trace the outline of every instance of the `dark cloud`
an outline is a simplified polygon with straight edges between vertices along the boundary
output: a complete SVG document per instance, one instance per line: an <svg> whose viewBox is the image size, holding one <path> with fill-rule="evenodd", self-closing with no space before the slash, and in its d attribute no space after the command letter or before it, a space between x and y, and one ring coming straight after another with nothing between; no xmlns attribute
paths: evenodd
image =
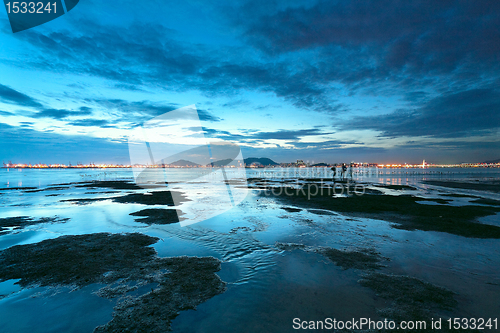
<svg viewBox="0 0 500 333"><path fill-rule="evenodd" d="M416 103L418 102L425 101L425 99L429 97L429 93L422 91L409 91L404 94L404 100L412 103Z"/></svg>
<svg viewBox="0 0 500 333"><path fill-rule="evenodd" d="M311 90L308 94L299 96L295 102L297 106L310 109L313 104L316 110L337 114L336 101L324 97L337 94L331 84L341 84L350 94L363 93L377 96L384 95L404 95L408 92L425 90L441 93L450 89L463 90L497 80L500 76L500 3L496 1L484 1L479 4L471 1L397 1L393 0L343 1L322 1L285 4L279 1L254 0L239 6L234 5L227 12L227 17L234 17L233 21L241 30L249 43L265 53L262 58L274 62L278 59L286 59L284 67L294 73L292 77L306 83ZM283 76L283 82L287 82L291 77ZM277 86L277 93L285 90Z"/></svg>
<svg viewBox="0 0 500 333"><path fill-rule="evenodd" d="M301 108L336 114L350 108L332 99L336 91L331 86L336 83L344 84L351 93L362 87L374 94L390 85L393 93L406 93L405 89L420 89L425 85L440 91L452 83L462 89L469 80L485 80L489 77L498 77L500 65L500 3L496 1L482 1L480 5L470 1L398 1L392 0L336 1L295 2L255 0L239 4L215 5L221 23L227 23L230 18L251 44L231 48L205 43L194 44L181 39L177 33L158 24L133 23L125 29L90 21L78 21L78 27L84 32L59 31L44 33L34 29L17 36L35 46L40 52L22 65L46 69L49 62L60 71L96 76L116 81L118 87L133 90L146 85L177 91L198 90L210 95L233 94L243 90L271 92ZM256 54L254 46L266 51L266 55ZM452 74L453 78L442 76ZM240 36L232 36L241 41Z"/></svg>
<svg viewBox="0 0 500 333"><path fill-rule="evenodd" d="M129 91L134 91L145 92L145 90L141 89L139 86L130 84L120 83L118 83L114 85L114 87L122 90Z"/></svg>
<svg viewBox="0 0 500 333"><path fill-rule="evenodd" d="M364 129L369 129L382 132L381 136L391 137L410 136L453 137L464 137L487 133L500 129L500 95L497 91L490 89L473 89L456 93L448 93L432 99L419 108L399 110L389 114L376 116L357 117L343 125L343 130Z"/></svg>
<svg viewBox="0 0 500 333"><path fill-rule="evenodd" d="M51 118L59 120L72 116L83 116L92 114L92 109L88 107L84 106L81 107L76 110L58 109L50 108L42 104L35 99L25 94L4 85L0 85L0 101L11 103L17 106L24 107L30 107L39 111L34 114L29 115L35 118ZM0 111L0 114L6 116L14 115L12 112ZM25 111L23 110L17 113L24 116Z"/></svg>
<svg viewBox="0 0 500 333"><path fill-rule="evenodd" d="M82 107L77 110L57 109L43 109L37 113L33 115L33 117L38 118L51 118L59 120L69 117L74 116L83 116L90 115L92 114L92 110L90 108L86 107Z"/></svg>
<svg viewBox="0 0 500 333"><path fill-rule="evenodd" d="M217 138L230 141L236 141L240 143L247 142L248 142L249 138L246 135L234 134L228 131L212 129L213 128L202 127L205 136L209 138ZM196 131L199 129L197 128L190 128L191 130Z"/></svg>
<svg viewBox="0 0 500 333"><path fill-rule="evenodd" d="M107 120L99 119L79 119L81 120L76 120L69 123L69 125L76 126L94 126L104 128L108 128L113 127L115 126L110 126L108 121Z"/></svg>
<svg viewBox="0 0 500 333"><path fill-rule="evenodd" d="M449 150L458 151L465 151L488 150L493 154L490 156L496 156L494 154L495 150L500 157L500 139L499 139L495 141L490 140L476 141L472 140L468 141L462 140L458 140L439 142L431 142L424 144L419 142L411 141L397 146L400 148L413 149L421 149L441 151Z"/></svg>
<svg viewBox="0 0 500 333"><path fill-rule="evenodd" d="M236 108L243 105L248 105L250 101L246 100L238 99L240 100L235 100L219 105L224 108L228 108L233 109L231 108Z"/></svg>
<svg viewBox="0 0 500 333"><path fill-rule="evenodd" d="M149 116L157 116L174 110L180 107L176 104L171 103L159 104L154 104L148 101L129 101L121 99L85 99L86 102L91 103L95 103L108 110L119 111L121 115L134 114L143 114Z"/></svg>
<svg viewBox="0 0 500 333"><path fill-rule="evenodd" d="M204 132L210 137L215 137L228 140L233 140L237 141L250 143L251 142L263 142L266 140L292 140L297 141L301 139L299 138L310 136L326 135L331 133L324 132L317 128L298 130L281 130L269 132L247 131L245 135L235 134L227 131L214 129L203 127Z"/></svg>
<svg viewBox="0 0 500 333"><path fill-rule="evenodd" d="M499 62L500 40L500 2L492 0L479 3L472 1L438 1L424 0L418 1L370 0L368 1L319 1L314 5L289 8L275 11L265 15L243 19L240 24L247 24L247 35L254 44L270 52L286 52L325 46L336 46L359 53L364 48L368 48L375 59L384 65L396 68L410 66L423 70L436 70L442 72L447 72L472 59L495 64Z"/></svg>
<svg viewBox="0 0 500 333"><path fill-rule="evenodd" d="M335 140L325 140L327 141L317 142L297 142L295 141L289 142L286 143L292 145L296 148L299 149L325 149L342 148L344 145L349 144L359 144L361 143L355 141Z"/></svg>
<svg viewBox="0 0 500 333"><path fill-rule="evenodd" d="M20 122L19 125L20 123L20 127L27 128L31 128L32 126L33 124L34 126L34 122Z"/></svg>
<svg viewBox="0 0 500 333"><path fill-rule="evenodd" d="M399 110L389 114L375 116L357 117L343 125L343 130L368 129L382 132L381 136L391 137L410 136L427 136L439 138L452 138L465 137L490 133L500 128L500 95L497 91L490 89L474 89L455 93L448 93L432 99L419 108Z"/></svg>
<svg viewBox="0 0 500 333"><path fill-rule="evenodd" d="M297 140L303 137L310 136L314 136L326 134L330 133L324 133L320 130L316 128L311 129L295 130L282 130L271 132L259 132L250 136L253 138L265 140L271 139L282 140Z"/></svg>
<svg viewBox="0 0 500 333"><path fill-rule="evenodd" d="M74 34L68 31L44 34L34 30L29 30L21 37L44 52L27 64L33 66L42 66L46 58L57 61L58 70L76 72L108 78L130 86L139 85L145 80L162 77L161 82L174 83L183 76L194 73L198 67L198 58L195 51L185 52L185 46L170 38L170 32L160 25L142 24L138 23L130 26L125 30L115 26L99 25L95 22L82 22L85 33Z"/></svg>
<svg viewBox="0 0 500 333"><path fill-rule="evenodd" d="M234 51L230 49L220 50L213 47L180 43L173 38L170 31L166 33L163 26L151 24L134 24L125 30L92 22L85 22L86 34L75 34L69 31L44 33L31 29L19 37L30 43L40 51L27 62L23 62L22 66L45 70L50 62L60 71L95 76L115 81L122 88L127 87L134 89L138 86L148 85L176 91L198 90L210 95L233 95L242 90L255 90L263 92L270 92L289 101L299 107L324 111L330 111L330 100L325 93L324 82L320 82L312 76L310 65L303 69L286 61L266 62L245 55L249 49Z"/></svg>
<svg viewBox="0 0 500 333"><path fill-rule="evenodd" d="M87 99L84 101L88 102L95 103L111 111L118 111L122 121L132 121L136 122L149 120L154 117L173 111L181 107L180 105L173 103L155 103L148 101L128 101L120 99ZM197 109L199 119L203 121L216 122L223 120L207 110L201 109Z"/></svg>
<svg viewBox="0 0 500 333"><path fill-rule="evenodd" d="M0 84L0 100L4 102L13 104L21 106L39 108L43 106L40 103L31 97L9 87L4 85Z"/></svg>

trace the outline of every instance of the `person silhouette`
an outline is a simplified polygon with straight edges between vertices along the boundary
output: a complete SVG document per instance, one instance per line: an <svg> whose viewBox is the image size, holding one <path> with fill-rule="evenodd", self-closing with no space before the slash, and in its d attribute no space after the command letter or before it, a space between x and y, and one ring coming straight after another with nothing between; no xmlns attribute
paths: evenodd
<svg viewBox="0 0 500 333"><path fill-rule="evenodd" d="M333 166L331 169L333 173L332 179L333 181L333 183L335 183L336 171L336 166Z"/></svg>
<svg viewBox="0 0 500 333"><path fill-rule="evenodd" d="M344 178L346 175L347 167L345 163L343 163L342 166L342 174L341 172L342 177L340 178Z"/></svg>

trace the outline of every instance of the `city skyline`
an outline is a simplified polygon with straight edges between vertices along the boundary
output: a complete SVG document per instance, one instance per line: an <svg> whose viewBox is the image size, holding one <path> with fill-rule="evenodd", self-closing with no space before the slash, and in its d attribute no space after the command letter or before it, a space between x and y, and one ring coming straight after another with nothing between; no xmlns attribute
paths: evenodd
<svg viewBox="0 0 500 333"><path fill-rule="evenodd" d="M130 164L127 136L137 127L155 117L188 105L196 104L206 137L238 144L244 157L268 157L280 163L299 159L329 163L357 161L418 164L424 160L439 164L482 162L500 158L500 5L497 1L448 3L423 1L408 3L393 1L337 2L325 1L243 1L234 3L191 1L173 4L155 0L147 3L86 0L65 15L43 25L13 34L5 11L0 14L0 160L21 163L65 164L72 161L118 164Z"/></svg>
<svg viewBox="0 0 500 333"><path fill-rule="evenodd" d="M229 168L240 167L263 167L267 168L282 167L322 167L341 166L342 164L351 165L355 167L400 168L412 168L441 167L445 168L452 167L496 167L500 168L500 160L479 162L448 164L442 164L430 163L423 160L421 164L395 163L386 163L388 164L369 162L342 162L332 163L298 160L295 162L286 162L276 163L271 160L272 164L264 164L257 162L248 162L245 160L259 160L262 158L249 158L242 161L236 161L230 165L216 163L218 162L224 162L227 160L215 161L211 164L202 165L186 160L175 161L172 163L158 163L153 165L149 164L102 164L90 163L84 164L80 162L64 164L22 163L13 163L10 161L7 163L3 162L3 168L31 168L35 169L54 168L90 168L94 169L117 168L147 167L156 168L196 168L217 167L224 166ZM268 158L263 159L270 160Z"/></svg>

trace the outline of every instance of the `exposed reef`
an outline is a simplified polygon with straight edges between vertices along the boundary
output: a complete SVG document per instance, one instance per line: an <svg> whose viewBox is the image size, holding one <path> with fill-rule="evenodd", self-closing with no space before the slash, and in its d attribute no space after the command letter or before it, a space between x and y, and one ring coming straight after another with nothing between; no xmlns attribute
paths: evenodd
<svg viewBox="0 0 500 333"><path fill-rule="evenodd" d="M95 332L162 332L170 330L170 323L182 310L191 309L212 297L225 291L226 285L215 273L220 270L220 261L212 257L183 257L160 258L151 246L159 239L138 233L121 234L97 233L88 235L67 236L46 240L35 244L19 245L0 251L0 282L12 279L20 279L15 283L24 288L39 286L51 287L68 286L79 288L96 283L107 284L95 293L102 297L110 298L121 297L115 308L112 321L96 328ZM137 289L146 285L150 291L137 295L126 294Z"/></svg>
<svg viewBox="0 0 500 333"><path fill-rule="evenodd" d="M136 212L130 214L128 215L141 217L134 220L137 222L144 223L149 225L154 224L171 224L179 222L184 219L180 216L184 214L180 210L172 209L158 209L154 208L152 209L146 209Z"/></svg>

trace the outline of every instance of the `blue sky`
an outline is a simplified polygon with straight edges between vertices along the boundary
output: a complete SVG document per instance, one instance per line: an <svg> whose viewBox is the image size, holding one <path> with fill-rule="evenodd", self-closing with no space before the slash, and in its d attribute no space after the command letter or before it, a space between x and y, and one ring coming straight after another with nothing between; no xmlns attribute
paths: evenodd
<svg viewBox="0 0 500 333"><path fill-rule="evenodd" d="M40 26L13 34L5 11L0 11L0 157L3 162L60 163L128 163L127 134L155 116L195 103L208 136L240 144L244 157L268 157L282 163L299 159L318 162L341 162L418 163L425 159L436 164L500 159L500 2L496 1L272 1L106 1L82 0L73 10L57 19Z"/></svg>

